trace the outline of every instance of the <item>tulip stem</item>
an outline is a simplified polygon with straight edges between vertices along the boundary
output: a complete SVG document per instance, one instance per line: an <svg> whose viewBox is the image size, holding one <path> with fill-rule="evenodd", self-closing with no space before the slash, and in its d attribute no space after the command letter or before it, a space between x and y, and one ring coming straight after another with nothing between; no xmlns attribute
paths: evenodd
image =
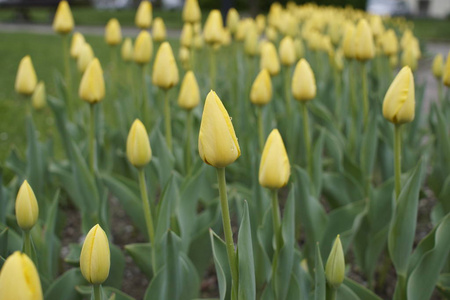
<svg viewBox="0 0 450 300"><path fill-rule="evenodd" d="M396 200L397 202L401 191L401 129L400 124L395 124L394 135L394 159L395 181L395 190Z"/></svg>
<svg viewBox="0 0 450 300"><path fill-rule="evenodd" d="M336 98L335 105L335 113L336 119L338 123L338 128L340 129L342 125L341 123L342 121L341 115L342 113L342 100L341 96L342 92L341 87L341 80L339 71L336 66L334 69L334 79Z"/></svg>
<svg viewBox="0 0 450 300"><path fill-rule="evenodd" d="M262 151L264 146L264 134L263 123L263 119L262 106L257 106L257 115L258 129L259 143L259 147L260 151Z"/></svg>
<svg viewBox="0 0 450 300"><path fill-rule="evenodd" d="M145 173L144 168L140 168L139 171L139 182L142 201L144 212L149 238L149 240L153 247L154 239L154 230L153 221L152 217L151 210L148 198L147 188L145 180Z"/></svg>
<svg viewBox="0 0 450 300"><path fill-rule="evenodd" d="M146 65L142 63L141 67L142 91L142 98L143 96L142 103L142 111L141 111L143 122L145 126L149 126L147 117L148 113L148 93L146 81Z"/></svg>
<svg viewBox="0 0 450 300"><path fill-rule="evenodd" d="M101 293L101 285L97 284L94 284L93 287L94 299L97 300L102 300Z"/></svg>
<svg viewBox="0 0 450 300"><path fill-rule="evenodd" d="M278 191L277 189L273 189L272 191L271 189L272 197L272 211L273 225L273 229L275 236L276 246L276 250L280 250L282 246L282 240L281 231L280 212L278 202Z"/></svg>
<svg viewBox="0 0 450 300"><path fill-rule="evenodd" d="M218 183L219 189L222 217L227 252L232 278L232 299L237 299L238 291L238 267L236 263L235 250L231 225L231 222L228 204L226 188L225 168L216 168L217 172Z"/></svg>
<svg viewBox="0 0 450 300"><path fill-rule="evenodd" d="M438 95L439 101L441 105L441 107L442 109L444 104L443 91L443 82L442 80L438 80Z"/></svg>
<svg viewBox="0 0 450 300"><path fill-rule="evenodd" d="M69 42L69 38L68 34L64 34L62 37L63 48L64 64L65 77L66 87L66 102L68 113L71 118L72 115L72 108L71 97L72 89L71 91L72 82L70 68Z"/></svg>
<svg viewBox="0 0 450 300"><path fill-rule="evenodd" d="M94 169L95 163L95 104L90 104L90 121L89 142L89 165L92 176L94 173L95 167Z"/></svg>
<svg viewBox="0 0 450 300"><path fill-rule="evenodd" d="M353 155L356 150L356 142L357 120L357 112L356 93L355 78L354 74L355 70L355 66L353 62L353 60L350 60L348 65L350 94L350 103L352 119L351 127L350 131L349 142L351 151Z"/></svg>
<svg viewBox="0 0 450 300"><path fill-rule="evenodd" d="M31 243L30 230L24 230L23 233L24 231L23 251L28 257L32 258L32 248Z"/></svg>
<svg viewBox="0 0 450 300"><path fill-rule="evenodd" d="M326 287L326 300L336 300L337 296L337 289L333 287L332 287L327 284Z"/></svg>
<svg viewBox="0 0 450 300"><path fill-rule="evenodd" d="M284 71L284 89L286 105L287 116L290 116L291 110L292 109L291 107L290 80L290 66L285 66Z"/></svg>
<svg viewBox="0 0 450 300"><path fill-rule="evenodd" d="M363 62L362 65L362 80L363 100L363 128L366 128L368 120L369 106L368 94L367 79L367 62Z"/></svg>
<svg viewBox="0 0 450 300"><path fill-rule="evenodd" d="M167 89L165 89L164 92L164 100L165 128L166 142L170 152L172 152L172 137L171 120L170 101L169 97L169 93Z"/></svg>
<svg viewBox="0 0 450 300"><path fill-rule="evenodd" d="M111 92L114 99L117 95L116 82L116 73L117 63L116 46L111 46Z"/></svg>
<svg viewBox="0 0 450 300"><path fill-rule="evenodd" d="M214 90L216 89L216 55L215 50L213 45L211 45L210 48L210 75L211 85L211 89Z"/></svg>
<svg viewBox="0 0 450 300"><path fill-rule="evenodd" d="M302 102L301 104L302 108L303 124L303 128L305 144L306 152L306 164L308 173L311 178L312 176L312 159L310 135L309 130L309 123L307 106L307 102Z"/></svg>
<svg viewBox="0 0 450 300"><path fill-rule="evenodd" d="M187 119L186 138L186 174L188 174L190 170L191 164L191 145L192 125L192 112L193 111L189 110L187 112Z"/></svg>

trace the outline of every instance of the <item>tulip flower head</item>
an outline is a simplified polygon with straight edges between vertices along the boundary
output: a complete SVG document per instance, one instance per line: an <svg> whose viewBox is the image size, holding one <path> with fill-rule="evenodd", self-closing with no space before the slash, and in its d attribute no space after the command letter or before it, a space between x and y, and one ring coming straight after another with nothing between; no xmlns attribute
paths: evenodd
<svg viewBox="0 0 450 300"><path fill-rule="evenodd" d="M406 48L403 52L401 58L402 67L403 66L409 66L412 71L415 71L417 68L418 61L413 49L411 48Z"/></svg>
<svg viewBox="0 0 450 300"><path fill-rule="evenodd" d="M302 40L297 38L297 39L294 40L295 54L296 52L297 59L300 59L304 57L304 46Z"/></svg>
<svg viewBox="0 0 450 300"><path fill-rule="evenodd" d="M133 46L131 38L126 38L123 43L121 49L121 56L124 62L129 62L133 60Z"/></svg>
<svg viewBox="0 0 450 300"><path fill-rule="evenodd" d="M193 109L199 104L200 100L200 96L199 87L197 81L193 72L189 70L184 77L181 86L178 98L178 105L184 109L189 110Z"/></svg>
<svg viewBox="0 0 450 300"><path fill-rule="evenodd" d="M16 251L6 259L0 273L0 299L11 300L43 300L43 295L39 275L35 266L31 259L26 254Z"/></svg>
<svg viewBox="0 0 450 300"><path fill-rule="evenodd" d="M236 32L238 28L240 17L238 11L234 8L230 8L227 14L226 21L226 25L229 30L232 34L236 33Z"/></svg>
<svg viewBox="0 0 450 300"><path fill-rule="evenodd" d="M142 30L139 34L135 42L133 55L134 61L138 64L143 65L149 63L152 57L153 49L153 45L151 37L149 32L145 30Z"/></svg>
<svg viewBox="0 0 450 300"><path fill-rule="evenodd" d="M361 19L358 23L356 28L355 41L355 47L356 45L355 53L356 59L360 61L366 61L372 59L375 55L375 50L372 32L370 27L368 23L365 19Z"/></svg>
<svg viewBox="0 0 450 300"><path fill-rule="evenodd" d="M269 42L265 42L262 46L261 50L261 54L260 67L262 69L266 68L269 72L271 76L275 76L279 74L280 70L280 65L277 51L273 43Z"/></svg>
<svg viewBox="0 0 450 300"><path fill-rule="evenodd" d="M356 55L355 50L355 41L356 43L355 34L355 29L353 24L351 23L347 23L344 35L343 42L343 49L344 55L347 59L351 59L355 58Z"/></svg>
<svg viewBox="0 0 450 300"><path fill-rule="evenodd" d="M386 56L390 56L398 53L398 40L394 30L390 29L383 35L381 42L383 51Z"/></svg>
<svg viewBox="0 0 450 300"><path fill-rule="evenodd" d="M152 78L153 84L163 89L169 89L177 84L178 84L179 78L178 70L171 46L168 42L164 42L160 47L157 52L153 68Z"/></svg>
<svg viewBox="0 0 450 300"><path fill-rule="evenodd" d="M438 79L442 78L444 67L443 57L442 54L438 53L434 58L432 66L432 72L436 79Z"/></svg>
<svg viewBox="0 0 450 300"><path fill-rule="evenodd" d="M222 168L234 162L241 154L240 148L238 142L232 123L227 111L223 105L222 102L214 91L210 91L205 102L200 128L198 144L199 154L204 162L217 168Z"/></svg>
<svg viewBox="0 0 450 300"><path fill-rule="evenodd" d="M281 63L285 66L290 66L294 64L297 59L297 56L295 51L295 47L293 39L289 36L286 36L281 40L279 48L279 54Z"/></svg>
<svg viewBox="0 0 450 300"><path fill-rule="evenodd" d="M66 34L70 33L73 29L74 25L74 22L70 7L67 1L64 0L59 2L55 15L52 26L54 31L60 34Z"/></svg>
<svg viewBox="0 0 450 300"><path fill-rule="evenodd" d="M450 51L449 51L446 62L445 67L443 73L443 83L448 87L450 87Z"/></svg>
<svg viewBox="0 0 450 300"><path fill-rule="evenodd" d="M270 26L269 25L266 29L265 34L268 40L272 42L276 42L278 38L278 34L276 29L274 27Z"/></svg>
<svg viewBox="0 0 450 300"><path fill-rule="evenodd" d="M190 51L188 48L184 47L180 47L179 50L178 57L180 61L183 68L183 69L188 70L190 69Z"/></svg>
<svg viewBox="0 0 450 300"><path fill-rule="evenodd" d="M156 18L155 18L152 31L153 39L156 42L162 42L166 40L166 29L165 24L162 18L158 17Z"/></svg>
<svg viewBox="0 0 450 300"><path fill-rule="evenodd" d="M38 204L34 193L31 187L25 179L19 190L16 198L15 207L16 216L18 225L23 229L27 231L32 229L38 220L39 210Z"/></svg>
<svg viewBox="0 0 450 300"><path fill-rule="evenodd" d="M180 37L180 44L185 47L190 48L193 42L193 28L191 24L189 23L185 23L183 26Z"/></svg>
<svg viewBox="0 0 450 300"><path fill-rule="evenodd" d="M186 0L183 8L182 17L184 22L187 23L195 23L201 21L201 11L199 5L198 0Z"/></svg>
<svg viewBox="0 0 450 300"><path fill-rule="evenodd" d="M402 68L390 86L385 96L382 109L384 118L395 124L401 124L410 122L414 120L415 108L415 101L414 80L412 72L408 66Z"/></svg>
<svg viewBox="0 0 450 300"><path fill-rule="evenodd" d="M259 171L259 182L261 186L271 189L278 189L284 186L288 183L290 175L290 165L285 146L281 136L277 129L273 129L268 137L263 150Z"/></svg>
<svg viewBox="0 0 450 300"><path fill-rule="evenodd" d="M33 93L32 98L32 105L35 110L39 110L45 107L47 102L46 99L46 92L45 83L42 81L40 81L37 85Z"/></svg>
<svg viewBox="0 0 450 300"><path fill-rule="evenodd" d="M92 284L101 284L108 278L110 267L110 255L109 242L106 234L101 227L97 224L89 231L83 244L80 256L80 267L82 274L87 281Z"/></svg>
<svg viewBox="0 0 450 300"><path fill-rule="evenodd" d="M137 10L135 18L135 22L136 26L142 29L146 29L150 28L152 20L152 5L150 1L144 0L142 0Z"/></svg>
<svg viewBox="0 0 450 300"><path fill-rule="evenodd" d="M130 129L127 139L126 153L128 159L132 165L138 168L142 168L149 163L152 157L152 152L149 139L148 134L144 125L138 118L133 123Z"/></svg>
<svg viewBox="0 0 450 300"><path fill-rule="evenodd" d="M204 31L204 38L207 43L212 45L216 44L220 44L222 42L222 38L223 24L222 16L219 10L215 9L209 13L209 14L205 24Z"/></svg>
<svg viewBox="0 0 450 300"><path fill-rule="evenodd" d="M85 38L84 37L81 33L77 32L75 32L72 37L70 49L70 54L72 58L77 59L81 51L81 49L85 42Z"/></svg>
<svg viewBox="0 0 450 300"><path fill-rule="evenodd" d="M99 61L97 58L94 58L87 68L81 80L79 90L79 95L81 99L92 104L99 102L104 98L105 94L105 87L104 82L103 71Z"/></svg>
<svg viewBox="0 0 450 300"><path fill-rule="evenodd" d="M259 34L258 34L256 26L254 22L250 22L247 26L247 32L245 33L244 48L245 54L252 57L258 54L258 46Z"/></svg>
<svg viewBox="0 0 450 300"><path fill-rule="evenodd" d="M345 276L345 260L342 245L340 240L340 236L338 235L334 243L328 258L325 269L325 273L328 284L334 288L338 288L344 280Z"/></svg>
<svg viewBox="0 0 450 300"><path fill-rule="evenodd" d="M272 84L270 75L267 69L264 68L260 71L252 85L250 95L250 100L253 104L262 106L267 104L272 98Z"/></svg>
<svg viewBox="0 0 450 300"><path fill-rule="evenodd" d="M28 96L32 94L36 86L37 82L37 78L33 64L30 56L28 55L21 59L18 69L15 82L15 89L17 93Z"/></svg>
<svg viewBox="0 0 450 300"><path fill-rule="evenodd" d="M309 64L305 59L301 59L297 64L293 76L291 86L292 92L295 99L299 101L308 101L316 97L316 86L314 74Z"/></svg>
<svg viewBox="0 0 450 300"><path fill-rule="evenodd" d="M80 72L80 73L84 73L86 69L92 60L95 58L94 53L92 48L89 44L85 42L83 45L81 45L80 51L77 60L77 67Z"/></svg>
<svg viewBox="0 0 450 300"><path fill-rule="evenodd" d="M111 18L108 22L106 26L105 33L105 40L108 45L113 46L120 44L122 40L122 36L121 29L119 21L115 18Z"/></svg>

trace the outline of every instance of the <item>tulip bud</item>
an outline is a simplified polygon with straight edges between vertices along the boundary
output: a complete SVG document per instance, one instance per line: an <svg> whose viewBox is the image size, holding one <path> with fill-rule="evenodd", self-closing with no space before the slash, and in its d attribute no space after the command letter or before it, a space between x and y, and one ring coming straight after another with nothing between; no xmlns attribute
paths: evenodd
<svg viewBox="0 0 450 300"><path fill-rule="evenodd" d="M297 59L295 51L295 47L293 39L290 36L286 36L281 40L279 48L279 54L281 62L284 66L290 66L295 63L296 59Z"/></svg>
<svg viewBox="0 0 450 300"><path fill-rule="evenodd" d="M383 116L389 121L395 124L401 124L410 122L414 120L415 108L415 100L414 79L410 68L406 66L402 68L390 86L385 96L382 109L383 111Z"/></svg>
<svg viewBox="0 0 450 300"><path fill-rule="evenodd" d="M40 81L37 85L33 93L32 98L32 105L35 110L39 110L45 107L46 105L46 92L45 85L43 81Z"/></svg>
<svg viewBox="0 0 450 300"><path fill-rule="evenodd" d="M272 42L276 42L278 38L278 34L275 28L271 26L268 26L266 29L265 33L268 40Z"/></svg>
<svg viewBox="0 0 450 300"><path fill-rule="evenodd" d="M36 87L37 81L37 77L33 65L31 58L29 54L21 59L18 69L16 77L15 85L15 89L17 93L25 95L31 95Z"/></svg>
<svg viewBox="0 0 450 300"><path fill-rule="evenodd" d="M231 44L232 40L230 31L226 28L224 28L223 32L222 45L225 46L229 46Z"/></svg>
<svg viewBox="0 0 450 300"><path fill-rule="evenodd" d="M141 65L143 65L149 63L152 57L153 47L153 45L151 37L149 32L145 30L142 30L139 34L135 42L133 56L135 62Z"/></svg>
<svg viewBox="0 0 450 300"><path fill-rule="evenodd" d="M64 0L59 2L55 15L53 22L53 30L58 33L62 34L66 34L71 32L72 31L74 26L74 22L70 7L67 1Z"/></svg>
<svg viewBox="0 0 450 300"><path fill-rule="evenodd" d="M177 84L179 80L178 70L171 46L168 42L164 42L160 47L157 52L153 67L152 80L153 84L163 89L169 89Z"/></svg>
<svg viewBox="0 0 450 300"><path fill-rule="evenodd" d="M314 74L309 64L306 60L302 58L297 64L293 76L291 86L292 92L295 99L299 101L308 101L312 99L316 96L316 86Z"/></svg>
<svg viewBox="0 0 450 300"><path fill-rule="evenodd" d="M80 33L79 32L75 32L72 37L71 43L70 52L71 57L77 59L85 42L84 36Z"/></svg>
<svg viewBox="0 0 450 300"><path fill-rule="evenodd" d="M262 69L266 68L269 72L271 76L273 76L277 75L280 71L280 65L277 51L273 43L269 42L265 42L262 46L261 52L260 67Z"/></svg>
<svg viewBox="0 0 450 300"><path fill-rule="evenodd" d="M18 225L24 230L31 230L38 220L39 210L38 204L34 193L31 187L25 179L19 190L16 198L15 209L17 221Z"/></svg>
<svg viewBox="0 0 450 300"><path fill-rule="evenodd" d="M80 73L84 73L86 69L89 64L94 58L94 53L91 46L87 43L85 43L80 47L80 52L77 59L77 67L80 72Z"/></svg>
<svg viewBox="0 0 450 300"><path fill-rule="evenodd" d="M380 16L378 15L373 15L370 20L370 24L372 31L373 35L377 37L381 35L384 31L384 27L383 22Z"/></svg>
<svg viewBox="0 0 450 300"><path fill-rule="evenodd" d="M219 10L215 9L209 13L209 14L205 24L204 31L204 37L205 41L209 44L219 44L222 42L222 38L223 24L222 16Z"/></svg>
<svg viewBox="0 0 450 300"><path fill-rule="evenodd" d="M247 31L245 36L244 49L245 53L250 56L255 56L258 52L258 41L259 37L256 26L253 21L252 23L248 23L247 27Z"/></svg>
<svg viewBox="0 0 450 300"><path fill-rule="evenodd" d="M290 176L290 165L285 146L281 136L277 129L273 129L268 137L263 150L259 170L259 182L261 186L271 189L279 189L287 184Z"/></svg>
<svg viewBox="0 0 450 300"><path fill-rule="evenodd" d="M201 20L201 11L198 2L198 0L186 0L183 9L182 15L183 21L189 23L193 23L200 22Z"/></svg>
<svg viewBox="0 0 450 300"><path fill-rule="evenodd" d="M402 66L409 66L413 72L414 71L417 69L417 57L416 57L412 48L407 48L403 51L401 59Z"/></svg>
<svg viewBox="0 0 450 300"><path fill-rule="evenodd" d="M295 58L300 59L304 57L304 46L302 40L297 38L294 41L295 52L297 57Z"/></svg>
<svg viewBox="0 0 450 300"><path fill-rule="evenodd" d="M368 23L365 19L360 19L357 25L355 37L355 42L356 46L355 53L356 58L360 61L364 61L372 59L375 55L375 50L372 32L370 27Z"/></svg>
<svg viewBox="0 0 450 300"><path fill-rule="evenodd" d="M188 70L191 68L190 63L190 51L188 48L184 47L180 47L179 50L178 57L180 61L183 68L183 69Z"/></svg>
<svg viewBox="0 0 450 300"><path fill-rule="evenodd" d="M438 53L434 58L432 66L432 70L433 74L436 78L436 79L440 79L442 77L444 68L443 58L442 54Z"/></svg>
<svg viewBox="0 0 450 300"><path fill-rule="evenodd" d="M133 46L131 38L126 38L123 43L122 45L121 52L121 56L124 62L130 62L133 58ZM156 25L156 22L155 23Z"/></svg>
<svg viewBox="0 0 450 300"><path fill-rule="evenodd" d="M189 23L185 23L183 26L180 37L180 42L181 46L183 46L189 48L191 47L193 38L193 29L191 24Z"/></svg>
<svg viewBox="0 0 450 300"><path fill-rule="evenodd" d="M135 22L136 26L142 29L146 29L150 28L152 20L152 5L150 1L144 0L142 0L137 10L135 18Z"/></svg>
<svg viewBox="0 0 450 300"><path fill-rule="evenodd" d="M236 33L236 32L238 28L240 17L238 11L234 8L230 8L227 14L226 23L226 25L229 30L232 34Z"/></svg>
<svg viewBox="0 0 450 300"><path fill-rule="evenodd" d="M344 55L346 58L351 59L355 58L356 53L355 52L355 29L353 24L351 23L347 23L346 28L344 35L343 42L343 49Z"/></svg>
<svg viewBox="0 0 450 300"><path fill-rule="evenodd" d="M245 19L240 21L239 20L235 34L235 37L236 41L243 42L246 38L247 33L247 29L248 25L252 23L251 19Z"/></svg>
<svg viewBox="0 0 450 300"><path fill-rule="evenodd" d="M382 39L382 47L383 51L386 56L390 56L394 54L397 54L398 50L398 41L397 37L395 33L392 29L389 29L384 35Z"/></svg>
<svg viewBox="0 0 450 300"><path fill-rule="evenodd" d="M266 19L264 15L259 13L255 19L256 29L257 27L258 34L262 34L263 33L266 26Z"/></svg>
<svg viewBox="0 0 450 300"><path fill-rule="evenodd" d="M200 100L200 94L198 84L194 74L192 71L188 71L184 77L181 86L178 98L178 104L182 109L190 110L194 108L199 104Z"/></svg>
<svg viewBox="0 0 450 300"><path fill-rule="evenodd" d="M270 75L267 69L263 68L259 73L252 85L250 95L250 100L253 104L262 106L267 104L272 98L272 84Z"/></svg>
<svg viewBox="0 0 450 300"><path fill-rule="evenodd" d="M166 28L163 19L159 17L156 17L153 24L153 30L152 32L153 36L153 40L157 42L162 42L166 40Z"/></svg>
<svg viewBox="0 0 450 300"><path fill-rule="evenodd" d="M443 83L448 87L450 87L450 51L449 51L446 62L445 67L443 73Z"/></svg>
<svg viewBox="0 0 450 300"><path fill-rule="evenodd" d="M201 34L197 34L196 36L195 34L194 41L194 45L195 49L202 49L204 44L203 36Z"/></svg>
<svg viewBox="0 0 450 300"><path fill-rule="evenodd" d="M83 244L80 256L80 268L83 276L90 284L101 284L108 278L110 267L110 255L109 242L106 234L101 227L97 224L89 231Z"/></svg>
<svg viewBox="0 0 450 300"><path fill-rule="evenodd" d="M338 288L344 280L345 276L345 260L342 245L340 239L340 235L338 235L334 243L328 258L325 269L325 273L328 284L334 288Z"/></svg>
<svg viewBox="0 0 450 300"><path fill-rule="evenodd" d="M113 46L120 44L122 40L122 36L121 29L119 21L115 18L111 18L108 22L106 26L105 33L105 40L108 45Z"/></svg>
<svg viewBox="0 0 450 300"><path fill-rule="evenodd" d="M127 139L126 151L127 157L131 164L137 168L141 168L148 164L152 157L152 152L149 139L148 134L144 125L138 118L133 123L130 129Z"/></svg>
<svg viewBox="0 0 450 300"><path fill-rule="evenodd" d="M198 144L199 154L204 162L217 168L222 168L234 162L241 154L240 148L238 142L232 123L227 111L223 105L222 102L214 91L210 91L205 102L200 128Z"/></svg>
<svg viewBox="0 0 450 300"><path fill-rule="evenodd" d="M87 68L81 79L79 90L79 95L81 99L92 104L99 102L104 98L105 94L105 87L104 82L103 71L99 61L97 58L94 58Z"/></svg>
<svg viewBox="0 0 450 300"><path fill-rule="evenodd" d="M43 295L39 275L35 266L31 259L26 254L16 251L6 259L0 273L0 298L7 300L43 300Z"/></svg>

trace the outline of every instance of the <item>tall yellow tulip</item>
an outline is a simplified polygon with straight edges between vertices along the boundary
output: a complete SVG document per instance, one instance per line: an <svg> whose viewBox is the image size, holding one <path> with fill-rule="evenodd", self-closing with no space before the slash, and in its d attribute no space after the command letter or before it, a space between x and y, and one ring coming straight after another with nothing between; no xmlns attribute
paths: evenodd
<svg viewBox="0 0 450 300"><path fill-rule="evenodd" d="M198 0L186 0L183 8L182 15L183 21L189 23L193 23L200 22L201 20L201 11L198 2Z"/></svg>
<svg viewBox="0 0 450 300"><path fill-rule="evenodd" d="M79 72L83 74L90 63L95 57L91 45L85 42L83 45L81 45L79 54L77 60L77 67L79 71Z"/></svg>
<svg viewBox="0 0 450 300"><path fill-rule="evenodd" d="M273 43L269 42L265 42L262 46L261 50L260 69L266 68L269 72L271 76L275 76L279 74L280 70L280 64L277 51Z"/></svg>
<svg viewBox="0 0 450 300"><path fill-rule="evenodd" d="M126 153L128 159L132 165L138 168L142 168L150 162L152 155L148 134L144 125L138 118L133 123L130 129L127 139Z"/></svg>
<svg viewBox="0 0 450 300"><path fill-rule="evenodd" d="M299 101L308 101L316 97L316 84L314 74L309 64L305 59L301 59L297 64L293 75L291 87L292 87L292 93L295 99Z"/></svg>
<svg viewBox="0 0 450 300"><path fill-rule="evenodd" d="M200 100L200 93L198 84L194 74L192 71L188 71L185 75L183 79L178 97L178 105L182 108L186 110L190 110L194 108L199 104Z"/></svg>
<svg viewBox="0 0 450 300"><path fill-rule="evenodd" d="M227 14L226 21L226 25L232 34L236 33L236 32L238 28L240 17L238 11L234 8L230 8Z"/></svg>
<svg viewBox="0 0 450 300"><path fill-rule="evenodd" d="M121 49L121 56L123 61L128 62L132 61L133 59L133 44L131 38L126 38L123 43Z"/></svg>
<svg viewBox="0 0 450 300"><path fill-rule="evenodd" d="M84 37L81 33L77 32L75 32L72 37L70 50L70 54L72 58L77 59L80 53L81 49L85 42L85 38Z"/></svg>
<svg viewBox="0 0 450 300"><path fill-rule="evenodd" d="M38 220L39 210L38 204L34 193L31 187L26 180L22 184L17 195L15 206L15 210L18 224L21 229L28 231L32 229Z"/></svg>
<svg viewBox="0 0 450 300"><path fill-rule="evenodd" d="M81 99L92 104L99 102L104 99L105 93L105 87L104 82L103 71L99 61L96 57L89 64L81 80L79 90L79 95Z"/></svg>
<svg viewBox="0 0 450 300"><path fill-rule="evenodd" d="M135 22L136 26L142 29L146 29L150 28L152 20L152 5L150 1L144 0L142 0L137 10L135 18Z"/></svg>
<svg viewBox="0 0 450 300"><path fill-rule="evenodd" d="M290 176L290 165L285 146L281 136L277 129L273 129L268 137L263 150L259 170L259 182L261 186L271 189L279 189L287 184Z"/></svg>
<svg viewBox="0 0 450 300"><path fill-rule="evenodd" d="M70 7L67 1L64 0L59 2L55 15L53 22L53 30L58 33L62 34L66 34L71 32L72 31L74 26L74 22Z"/></svg>
<svg viewBox="0 0 450 300"><path fill-rule="evenodd" d="M34 92L33 91L32 100L32 105L35 110L39 110L45 107L47 102L46 97L46 92L45 83L42 81L40 81L37 85Z"/></svg>
<svg viewBox="0 0 450 300"><path fill-rule="evenodd" d="M135 42L133 56L134 60L137 64L144 65L150 62L150 61L152 57L153 49L153 45L150 33L146 30L142 30L139 34Z"/></svg>
<svg viewBox="0 0 450 300"><path fill-rule="evenodd" d="M219 10L215 9L209 13L209 14L204 27L204 33L203 33L205 41L209 44L220 44L222 40L223 23L222 16Z"/></svg>
<svg viewBox="0 0 450 300"><path fill-rule="evenodd" d="M450 51L449 51L446 62L445 67L443 73L443 83L448 87L450 87Z"/></svg>
<svg viewBox="0 0 450 300"><path fill-rule="evenodd" d="M110 253L108 237L101 227L97 224L89 231L83 244L80 256L80 269L85 279L90 283L96 285L101 284L108 278L110 269Z"/></svg>
<svg viewBox="0 0 450 300"><path fill-rule="evenodd" d="M152 80L155 85L161 88L166 90L178 84L179 78L178 69L176 63L171 46L168 42L164 42L160 47L156 55L153 67Z"/></svg>
<svg viewBox="0 0 450 300"><path fill-rule="evenodd" d="M108 45L113 46L120 44L122 41L122 36L121 27L119 21L115 18L111 18L108 22L105 29L105 40Z"/></svg>
<svg viewBox="0 0 450 300"><path fill-rule="evenodd" d="M166 40L166 29L165 24L162 18L158 17L156 18L155 18L152 30L153 40L156 42L162 42Z"/></svg>
<svg viewBox="0 0 450 300"><path fill-rule="evenodd" d="M360 61L364 61L372 59L375 55L375 50L372 32L370 27L368 23L365 19L361 19L358 23L356 28L355 39L355 47L356 45L355 53L355 57Z"/></svg>
<svg viewBox="0 0 450 300"><path fill-rule="evenodd" d="M15 82L15 89L17 93L28 96L32 94L36 86L37 82L37 78L33 64L30 56L28 55L21 59L18 69Z"/></svg>
<svg viewBox="0 0 450 300"><path fill-rule="evenodd" d="M279 53L281 64L285 66L290 66L294 64L297 59L297 55L296 55L294 42L292 38L293 37L287 36L281 40L279 48Z"/></svg>

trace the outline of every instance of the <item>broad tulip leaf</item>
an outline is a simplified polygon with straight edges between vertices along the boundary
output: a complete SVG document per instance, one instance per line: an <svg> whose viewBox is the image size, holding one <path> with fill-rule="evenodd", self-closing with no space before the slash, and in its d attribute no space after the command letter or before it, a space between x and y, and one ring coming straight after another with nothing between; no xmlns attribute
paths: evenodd
<svg viewBox="0 0 450 300"><path fill-rule="evenodd" d="M437 287L442 294L448 298L450 297L450 273L444 273L439 276L439 281L438 279Z"/></svg>
<svg viewBox="0 0 450 300"><path fill-rule="evenodd" d="M139 268L149 279L152 278L153 273L151 263L151 251L152 251L150 243L138 243L134 244L129 244L125 246L125 249Z"/></svg>
<svg viewBox="0 0 450 300"><path fill-rule="evenodd" d="M314 300L325 300L326 298L326 281L322 259L320 250L319 243L316 244L315 261L315 281L314 296Z"/></svg>
<svg viewBox="0 0 450 300"><path fill-rule="evenodd" d="M79 268L73 268L62 275L55 280L45 292L44 299L49 300L79 300L83 298L77 291L75 287L80 285L84 285L88 284L86 280L83 277Z"/></svg>
<svg viewBox="0 0 450 300"><path fill-rule="evenodd" d="M381 298L376 295L370 290L366 288L358 283L348 278L345 278L344 281L343 285L350 289L355 294L362 300L381 300Z"/></svg>
<svg viewBox="0 0 450 300"><path fill-rule="evenodd" d="M27 158L26 171L26 176L29 183L32 187L38 201L38 202L44 217L46 212L46 205L45 198L43 197L45 172L45 165L44 167L45 159L37 135L37 131L34 124L31 114L27 116L26 125L27 123L27 149L26 154Z"/></svg>
<svg viewBox="0 0 450 300"><path fill-rule="evenodd" d="M373 115L369 118L369 122L367 124L367 128L364 134L362 142L361 154L360 159L361 168L366 176L370 177L365 179L369 181L372 175L376 152L378 144L377 131L377 118Z"/></svg>
<svg viewBox="0 0 450 300"><path fill-rule="evenodd" d="M324 139L324 132L323 128L320 132L319 136L316 141L312 150L313 152L312 173L312 177L311 179L314 184L314 196L317 197L321 194L322 186L322 167L323 169L322 162L323 153Z"/></svg>
<svg viewBox="0 0 450 300"><path fill-rule="evenodd" d="M323 175L323 192L331 206L335 208L349 204L349 203L359 201L363 199L363 189L359 182L354 179L353 177L346 173L326 172Z"/></svg>
<svg viewBox="0 0 450 300"><path fill-rule="evenodd" d="M227 253L225 242L210 229L210 235L213 252L214 261L217 277L219 288L220 300L227 300L231 299L231 273L230 266L228 262L228 258Z"/></svg>

